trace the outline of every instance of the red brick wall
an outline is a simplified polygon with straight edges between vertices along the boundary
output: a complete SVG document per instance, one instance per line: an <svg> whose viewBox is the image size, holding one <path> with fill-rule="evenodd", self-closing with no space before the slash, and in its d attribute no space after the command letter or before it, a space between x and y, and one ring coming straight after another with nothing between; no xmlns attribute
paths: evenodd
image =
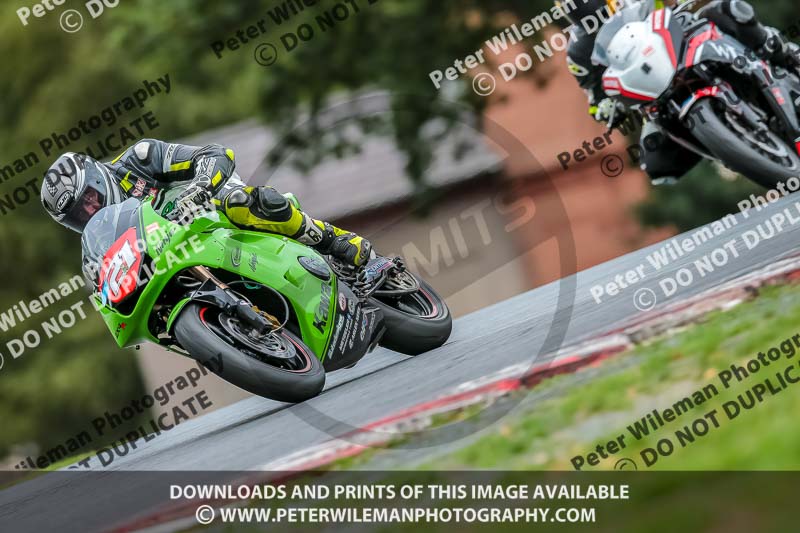
<svg viewBox="0 0 800 533"><path fill-rule="evenodd" d="M579 149L583 143L603 136L607 130L588 116L586 97L566 67L565 54L559 53L543 64L537 65L532 76L506 82L497 74L498 85L487 112L489 137L498 138L492 128L501 128L510 133L532 153L538 163L531 163L530 155L522 153L507 153L506 173L514 182L519 194L531 194L536 202L541 231L534 235L518 236L519 244L526 252L548 235L564 238L570 231L575 239L577 254L577 271L588 268L668 237L669 231L643 231L632 212L634 206L646 198L650 186L647 178L628 158L626 150L630 142L616 132L611 138L613 143L586 159L583 163L570 165L565 172L558 160L558 154ZM538 245L528 256L527 267L529 274L537 286L571 273L563 271L554 241ZM624 164L626 168L620 176L609 179L600 168L604 158L618 153L622 160L614 160L613 165ZM511 61L519 50L498 59L502 62ZM557 207L559 197L567 213Z"/></svg>

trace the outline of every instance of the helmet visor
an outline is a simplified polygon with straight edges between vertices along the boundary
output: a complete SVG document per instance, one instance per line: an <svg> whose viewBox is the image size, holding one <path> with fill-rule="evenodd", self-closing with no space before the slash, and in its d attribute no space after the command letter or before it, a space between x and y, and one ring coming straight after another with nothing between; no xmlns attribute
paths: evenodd
<svg viewBox="0 0 800 533"><path fill-rule="evenodd" d="M85 179L85 187L80 197L74 199L69 209L60 221L65 226L77 232L82 232L89 220L101 209L106 206L108 196L107 183L101 170L94 164L87 165Z"/></svg>

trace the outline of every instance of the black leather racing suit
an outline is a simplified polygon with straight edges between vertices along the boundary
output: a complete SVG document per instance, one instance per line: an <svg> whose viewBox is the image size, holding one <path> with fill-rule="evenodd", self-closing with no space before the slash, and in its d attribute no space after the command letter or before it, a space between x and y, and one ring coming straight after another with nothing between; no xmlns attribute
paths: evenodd
<svg viewBox="0 0 800 533"><path fill-rule="evenodd" d="M168 143L154 139L144 139L127 149L115 159L106 165L119 187L118 191L112 191L110 201L119 202L129 197L156 196L154 207L164 215L171 213L185 188L201 186L212 198L213 203L224 212L233 223L245 228L286 235L314 248L324 254L329 254L347 263L359 266L371 257L372 249L370 242L353 233L342 230L326 222L317 220L296 208L274 188L266 186L253 187L245 185L235 172L235 156L233 151L217 144L199 147Z"/></svg>

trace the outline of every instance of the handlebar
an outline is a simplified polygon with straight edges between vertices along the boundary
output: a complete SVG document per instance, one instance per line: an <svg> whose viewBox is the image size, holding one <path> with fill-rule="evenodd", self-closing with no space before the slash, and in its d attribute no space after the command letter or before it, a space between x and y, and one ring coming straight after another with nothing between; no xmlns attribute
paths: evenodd
<svg viewBox="0 0 800 533"><path fill-rule="evenodd" d="M214 205L210 203L207 205L198 204L193 202L181 202L176 204L175 209L163 216L171 222L180 223L191 224L195 218L207 212L213 211L216 209Z"/></svg>

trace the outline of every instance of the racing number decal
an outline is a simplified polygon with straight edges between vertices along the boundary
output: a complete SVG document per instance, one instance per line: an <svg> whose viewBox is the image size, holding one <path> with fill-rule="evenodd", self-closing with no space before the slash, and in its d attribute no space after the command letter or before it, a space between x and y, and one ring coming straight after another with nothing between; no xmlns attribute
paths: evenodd
<svg viewBox="0 0 800 533"><path fill-rule="evenodd" d="M112 303L118 303L133 293L137 286L138 274L142 261L141 253L136 249L136 228L129 228L109 249L105 256L101 273L99 286L103 297Z"/></svg>
<svg viewBox="0 0 800 533"><path fill-rule="evenodd" d="M107 274L107 282L113 295L116 295L120 293L122 277L129 273L136 262L136 257L134 251L129 242L126 241L121 248L112 259Z"/></svg>

